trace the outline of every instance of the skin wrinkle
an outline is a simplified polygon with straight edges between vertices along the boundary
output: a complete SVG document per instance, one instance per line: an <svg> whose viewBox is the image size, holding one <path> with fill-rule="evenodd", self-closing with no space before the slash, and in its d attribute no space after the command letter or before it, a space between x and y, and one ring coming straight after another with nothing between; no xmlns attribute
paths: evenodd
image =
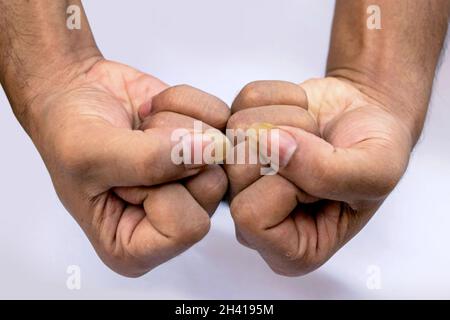
<svg viewBox="0 0 450 320"><path fill-rule="evenodd" d="M0 23L1 29L8 31L0 33L0 79L16 116L35 144L49 171L58 196L80 225L102 260L113 270L126 276L138 276L182 252L202 238L209 228L209 217L199 203L206 203L210 208L217 207L226 189L227 181L220 180L214 194L199 193L202 186L200 170L189 170L170 161L170 125L158 125L150 130L132 130L138 116L136 100L143 94L149 100L168 87L161 80L127 66L104 60L95 43L80 1L65 1L43 0L33 2L0 0ZM195 88L186 86L172 89L166 98L178 102L174 122L183 124L185 117L200 121L224 125L229 115L228 107L221 100ZM165 238L149 223L151 216L146 215L143 208L132 204L113 193L115 186L139 187L147 192L154 184L159 189L170 181L176 181L177 188L159 190L158 196L160 203L157 225L164 228L166 223L173 229L183 231L183 239L178 239L177 233ZM83 28L74 32L65 27L66 9L69 3L80 6ZM189 190L182 186L180 180L190 177ZM170 199L182 199L174 206L166 203ZM162 106L170 113L173 106ZM187 101L190 96L196 96L195 101ZM197 194L195 200L190 192Z"/></svg>
<svg viewBox="0 0 450 320"><path fill-rule="evenodd" d="M104 60L95 43L83 10L82 17L83 29L72 33L65 26L65 9L69 3L82 6L80 1L41 0L36 2L0 0L0 27L7 31L0 34L1 81L15 114L36 145L50 173L59 197L83 228L100 256L114 270L127 276L138 276L181 252L204 235L209 227L205 209L199 203L218 203L223 195L202 192L199 183L203 170L189 171L173 165L164 155L169 147L167 132L170 126L160 124L144 132L130 130L139 124L136 96L143 90L160 105L156 109L173 112L173 116L186 115L224 129L230 112L219 99L188 86L175 86L160 96L156 93L168 88L158 79L125 66ZM242 229L273 270L286 275L305 274L321 265L364 226L396 184L406 168L412 146L419 136L430 97L435 68L445 36L450 8L449 0L419 1L365 0L355 1L337 0L326 78L309 81L306 89L286 81L256 81L244 88L232 108L234 115L245 109L290 104L306 108L321 130L320 137L302 130L303 124L281 128L291 134L297 147L288 165L278 172L279 179L270 186L277 189L278 211L274 211L273 204L261 205L271 191L250 183L245 188L246 195L230 200L234 217L241 210L249 216L236 219L236 230ZM294 212L268 229L262 222L277 220L269 215L290 210L283 198L283 181L294 184L299 191L287 193L298 205L300 189L314 193L313 204L301 206L304 211ZM383 30L376 31L365 29L366 9L369 4L380 4L383 14ZM141 188L146 192L160 192L145 206L132 204L139 191L133 187ZM226 167L239 186L246 185L246 175L233 173L233 166ZM114 194L114 186L129 186L130 198ZM277 124L278 114L264 115L257 120ZM298 259L285 259L296 247L299 253ZM159 190L173 180L175 188ZM167 227L170 240L159 235ZM182 184L189 179L191 191ZM170 230L182 231L180 238ZM348 203L359 211L353 212ZM252 123L251 115L245 121Z"/></svg>
<svg viewBox="0 0 450 320"><path fill-rule="evenodd" d="M308 191L321 200L305 207L311 219L301 218L295 219L296 227L290 235L283 233L292 221L292 212L285 220L270 228L271 234L253 233L247 236L253 241L253 248L259 252L274 271L283 275L296 275L310 272L324 263L365 225L398 182L406 169L411 151L421 131L430 95L435 68L447 27L450 1L438 0L432 3L441 9L437 11L429 10L428 1L407 3L384 0L370 0L353 1L337 0L327 71L327 78L310 80L299 85L305 90L308 110L319 126L321 139L294 127L281 127L296 138L298 149L287 166L277 173L303 190ZM244 87L233 104L233 126L244 126L235 120L241 110L283 103L261 94L268 81L252 83ZM271 242L273 250L281 249L285 243L298 237L299 232L306 236L301 239L301 244L307 243L307 252L299 260L288 263L282 259L283 252L271 251L259 244L261 239ZM383 14L383 28L380 32L365 29L367 7L374 4L381 6ZM232 213L249 204L238 194L231 202ZM264 197L264 193L250 185L244 189L247 197ZM294 87L287 83L279 88L279 95L291 96ZM271 214L263 204L253 203L253 210L261 214ZM237 169L227 165L228 176L237 177ZM257 119L277 125L278 117ZM232 178L230 187L246 184L244 176L238 184ZM418 33L406 32L414 24ZM238 230L241 223L240 219L234 219ZM361 15L348 15L347 12L361 12ZM272 86L280 86L279 82L273 81ZM431 32L436 38L428 37ZM389 163L383 160L389 156Z"/></svg>

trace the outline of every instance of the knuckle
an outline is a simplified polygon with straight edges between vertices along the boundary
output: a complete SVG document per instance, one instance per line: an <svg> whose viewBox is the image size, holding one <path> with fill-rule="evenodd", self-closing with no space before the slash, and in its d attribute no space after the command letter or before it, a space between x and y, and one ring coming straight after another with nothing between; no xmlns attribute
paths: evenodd
<svg viewBox="0 0 450 320"><path fill-rule="evenodd" d="M113 271L122 276L130 278L137 278L142 276L152 269L134 254L134 248L118 246L114 246L113 244L105 244L100 251L99 255L103 262Z"/></svg>
<svg viewBox="0 0 450 320"><path fill-rule="evenodd" d="M216 118L214 122L211 123L212 126L218 129L222 130L227 127L227 124L230 117L231 112L229 107L223 102L220 102L214 110L214 117Z"/></svg>
<svg viewBox="0 0 450 320"><path fill-rule="evenodd" d="M399 182L403 174L403 170L398 168L390 167L385 170L375 181L369 184L373 186L372 189L375 198L384 198L392 192Z"/></svg>
<svg viewBox="0 0 450 320"><path fill-rule="evenodd" d="M148 268L145 268L141 267L139 262L133 261L123 261L117 260L117 262L113 265L108 266L115 272L125 277L130 278L138 278L144 275L150 271Z"/></svg>
<svg viewBox="0 0 450 320"><path fill-rule="evenodd" d="M233 200L230 205L230 209L232 217L236 224L243 232L248 232L253 233L258 231L258 226L256 222L254 209L252 205L241 196L243 194L238 194Z"/></svg>
<svg viewBox="0 0 450 320"><path fill-rule="evenodd" d="M236 238L239 244L240 244L245 247L252 249L254 248L250 245L250 244L243 236L240 232L236 230Z"/></svg>
<svg viewBox="0 0 450 320"><path fill-rule="evenodd" d="M243 102L249 103L255 103L257 104L260 99L262 95L262 82L260 81L254 81L244 86L244 87L241 91L240 95L239 95Z"/></svg>
<svg viewBox="0 0 450 320"><path fill-rule="evenodd" d="M133 261L117 261L117 263L113 266L109 266L113 271L125 277L130 278L138 278L144 275L150 271L150 269L141 267L139 262Z"/></svg>
<svg viewBox="0 0 450 320"><path fill-rule="evenodd" d="M248 118L245 111L239 111L241 112L237 112L230 116L229 120L228 118L227 129L244 129L248 123Z"/></svg>
<svg viewBox="0 0 450 320"><path fill-rule="evenodd" d="M198 105L203 105L204 107L203 111L199 112L198 115L194 116L198 121L204 121L207 125L220 131L221 133L226 127L228 122L229 116L229 108L225 106L224 108L215 102L207 103L199 102ZM221 103L223 102L218 102Z"/></svg>
<svg viewBox="0 0 450 320"><path fill-rule="evenodd" d="M190 225L181 232L180 233L177 238L177 242L180 246L187 247L191 246L196 243L203 239L210 229L210 220L208 214L202 214L192 221Z"/></svg>
<svg viewBox="0 0 450 320"><path fill-rule="evenodd" d="M271 267L272 271L278 275L286 277L297 277L305 275L310 272L298 267Z"/></svg>
<svg viewBox="0 0 450 320"><path fill-rule="evenodd" d="M260 166L255 164L253 165L231 164L226 166L227 176L229 180L231 189L242 190L260 178Z"/></svg>
<svg viewBox="0 0 450 320"><path fill-rule="evenodd" d="M269 266L276 274L287 277L296 277L303 276L307 274L312 272L320 267L326 260L318 256L314 257L308 259L308 256L303 256L294 258L290 257L285 257L284 261L278 261L278 263L269 263Z"/></svg>
<svg viewBox="0 0 450 320"><path fill-rule="evenodd" d="M209 190L208 192L212 199L213 198L220 198L220 200L225 193L228 187L228 178L226 174L223 169L219 166L218 166L211 168L211 175L210 173L209 178L205 183L204 188L205 190Z"/></svg>

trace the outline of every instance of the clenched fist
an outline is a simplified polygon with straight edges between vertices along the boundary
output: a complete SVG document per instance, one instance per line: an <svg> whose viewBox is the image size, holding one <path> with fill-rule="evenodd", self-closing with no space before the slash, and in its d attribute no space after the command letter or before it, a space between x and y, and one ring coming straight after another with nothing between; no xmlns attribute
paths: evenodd
<svg viewBox="0 0 450 320"><path fill-rule="evenodd" d="M201 239L209 230L210 218L227 188L227 178L221 167L204 163L190 164L175 164L171 158L172 149L178 143L172 139L173 130L184 128L188 131L182 142L194 144L198 136L207 140L207 136L197 135L193 132L194 120L203 121L202 127L223 129L229 116L229 108L220 100L208 94L187 86L169 87L158 79L121 64L100 59L81 72L77 69L69 72L76 75L70 82L56 85L35 99L31 108L34 127L31 134L48 168L60 199L85 232L102 260L115 271L128 276L138 276L180 253ZM208 143L200 143L202 148Z"/></svg>
<svg viewBox="0 0 450 320"><path fill-rule="evenodd" d="M260 164L247 165L232 164L226 166L231 188L231 212L235 222L237 238L243 244L258 251L273 270L280 274L292 276L304 274L313 270L325 262L364 226L398 182L405 170L413 144L410 132L402 120L393 114L383 105L361 91L351 82L332 78L305 81L301 85L278 81L263 81L251 83L244 88L233 103L231 117L228 123L228 129L275 129L279 144L279 150L270 150L271 144L266 142L269 152L279 151L279 169L276 175L260 175Z"/></svg>

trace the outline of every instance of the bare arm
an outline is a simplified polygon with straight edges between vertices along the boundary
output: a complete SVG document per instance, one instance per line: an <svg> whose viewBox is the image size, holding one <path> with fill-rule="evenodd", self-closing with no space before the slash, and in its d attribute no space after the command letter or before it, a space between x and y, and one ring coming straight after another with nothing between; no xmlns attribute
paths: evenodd
<svg viewBox="0 0 450 320"><path fill-rule="evenodd" d="M28 132L32 123L29 118L31 115L30 104L40 93L56 86L61 86L77 75L68 69L82 72L82 68L70 68L74 65L85 63L86 67L101 56L93 37L80 0L64 0L60 1L48 0L32 1L18 0L12 1L0 0L0 58L0 81L9 99L17 118ZM66 25L67 14L66 10L71 5L77 5L80 9L81 29L69 29Z"/></svg>
<svg viewBox="0 0 450 320"><path fill-rule="evenodd" d="M361 86L361 90L376 99L382 104L390 107L393 112L403 119L411 130L413 141L417 140L421 132L429 101L436 67L445 39L450 11L450 0L426 0L422 1L408 0L395 1L387 0L365 0L359 1L337 0L327 70L327 75L348 79ZM381 11L381 30L370 30L367 26L368 13L367 8L371 5L377 5Z"/></svg>
<svg viewBox="0 0 450 320"><path fill-rule="evenodd" d="M159 79L122 64L103 59L95 43L79 1L34 0L0 0L0 78L15 114L33 141L47 166L57 193L63 204L85 232L101 259L116 272L133 277L141 275L186 250L202 238L209 230L209 215L214 212L227 188L227 179L220 166L202 163L196 169L176 163L170 158L174 143L172 136L173 128L192 130L197 119L223 130L229 115L229 109L222 101L206 93L188 86L170 87ZM69 30L66 25L66 10L71 3L79 6L81 15L81 29ZM194 136L187 134L188 143L194 141Z"/></svg>
<svg viewBox="0 0 450 320"><path fill-rule="evenodd" d="M449 0L337 0L326 79L311 79L300 84L276 81L254 82L243 89L233 104L229 127L247 127L256 122L270 123L278 127L280 136L280 168L278 175L258 177L258 168L231 166L227 168L234 197L230 205L240 243L257 250L275 272L286 275L300 275L311 271L323 264L339 249L362 229L399 181L407 167L411 151L421 132L431 92L436 67L446 34L450 5ZM381 30L369 30L367 26L367 7L377 4L381 10Z"/></svg>

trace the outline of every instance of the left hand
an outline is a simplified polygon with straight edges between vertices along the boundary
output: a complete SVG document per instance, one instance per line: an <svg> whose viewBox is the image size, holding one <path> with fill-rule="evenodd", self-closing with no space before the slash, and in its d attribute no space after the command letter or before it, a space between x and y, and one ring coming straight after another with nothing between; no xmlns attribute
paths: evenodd
<svg viewBox="0 0 450 320"><path fill-rule="evenodd" d="M278 174L269 176L260 176L259 165L227 165L226 170L229 177L231 190L231 213L235 222L237 238L243 244L258 251L271 268L277 273L292 276L304 274L317 268L325 262L340 248L361 230L395 186L405 171L413 143L412 135L403 120L390 111L388 106L379 102L363 92L355 83L334 78L308 80L301 85L278 81L260 81L249 84L241 92L233 104L231 117L228 123L228 129L246 129L256 123L269 123L279 128L280 154L280 168Z"/></svg>

